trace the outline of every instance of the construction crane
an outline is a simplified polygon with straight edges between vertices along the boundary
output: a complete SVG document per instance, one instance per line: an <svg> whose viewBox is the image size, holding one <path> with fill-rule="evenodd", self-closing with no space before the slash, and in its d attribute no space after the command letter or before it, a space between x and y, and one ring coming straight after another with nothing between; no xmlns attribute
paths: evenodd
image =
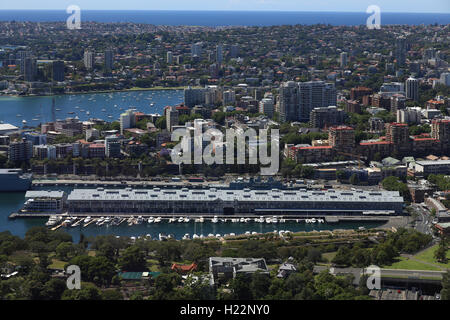
<svg viewBox="0 0 450 320"><path fill-rule="evenodd" d="M348 156L350 157L357 158L358 162L358 168L361 169L362 163L363 161L360 159L367 159L367 157L361 156L363 155L349 153L343 152L338 151L337 154L342 155Z"/></svg>

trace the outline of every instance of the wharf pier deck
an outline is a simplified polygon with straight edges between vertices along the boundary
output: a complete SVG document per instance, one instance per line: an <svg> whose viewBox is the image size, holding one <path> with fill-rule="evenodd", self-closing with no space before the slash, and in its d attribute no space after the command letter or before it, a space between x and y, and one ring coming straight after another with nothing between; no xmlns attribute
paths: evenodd
<svg viewBox="0 0 450 320"><path fill-rule="evenodd" d="M142 213L126 214L118 214L101 212L103 213L67 213L63 214L47 213L12 213L9 217L10 219L23 218L47 218L54 215L70 216L80 218L84 218L89 216L94 218L105 217L116 217L124 219L141 216L144 218L153 217L160 217L164 220L167 220L171 218L188 217L192 219L202 217L206 219L211 219L215 217L223 219L252 218L258 218L261 216L268 218L275 216L280 219L285 219L286 222L291 221L302 220L314 218L324 219L326 223L337 223L345 221L348 222L354 221L365 222L381 222L388 221L392 218L399 217L401 216L376 216L344 215L340 216L318 215L284 215L280 214L246 215L232 215L190 214L153 213L147 214Z"/></svg>

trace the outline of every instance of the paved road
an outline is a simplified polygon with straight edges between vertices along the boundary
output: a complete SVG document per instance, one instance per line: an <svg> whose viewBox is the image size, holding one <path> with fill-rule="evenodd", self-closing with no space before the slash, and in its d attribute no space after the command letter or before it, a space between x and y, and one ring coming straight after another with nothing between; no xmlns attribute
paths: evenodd
<svg viewBox="0 0 450 320"><path fill-rule="evenodd" d="M429 212L425 209L419 204L414 203L410 205L413 209L418 215L418 219L416 222L415 229L420 232L423 233L428 234L432 234L432 219Z"/></svg>
<svg viewBox="0 0 450 320"><path fill-rule="evenodd" d="M416 270L392 269L383 269L385 268L380 269L381 277L394 277L404 278L406 277L412 279L428 278L432 277L441 279L443 274L447 271L438 271ZM329 268L326 266L314 266L314 273L318 273L324 270L329 269L331 274L353 274L355 277L354 283L358 285L360 276L366 271L362 268Z"/></svg>

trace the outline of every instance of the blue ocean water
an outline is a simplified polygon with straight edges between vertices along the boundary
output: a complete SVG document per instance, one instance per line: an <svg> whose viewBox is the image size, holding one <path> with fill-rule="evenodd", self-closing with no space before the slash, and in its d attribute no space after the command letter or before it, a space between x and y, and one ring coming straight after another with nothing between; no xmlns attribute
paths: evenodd
<svg viewBox="0 0 450 320"><path fill-rule="evenodd" d="M318 24L345 25L365 25L367 19L370 15L364 12L310 12L288 11L165 11L142 10L115 11L81 10L81 21L110 22L129 22L159 25L185 25L208 26L256 26L289 25L301 24L305 25ZM433 13L405 13L381 12L381 24L405 24L409 25L430 24L450 24L450 13L439 14ZM65 10L0 10L0 21L29 21L38 22L65 21L69 16Z"/></svg>
<svg viewBox="0 0 450 320"><path fill-rule="evenodd" d="M42 96L26 97L4 96L0 97L0 121L20 127L22 126L22 120L26 120L28 126L36 126L42 123L52 121L51 107L53 98L55 99L56 119L72 118L77 117L83 121L94 118L110 121L118 120L121 113L130 108L135 108L139 111L146 113L156 113L163 114L163 108L168 105L174 105L184 102L183 90L149 90L147 91L138 91L103 93L75 94L71 94L55 96Z"/></svg>

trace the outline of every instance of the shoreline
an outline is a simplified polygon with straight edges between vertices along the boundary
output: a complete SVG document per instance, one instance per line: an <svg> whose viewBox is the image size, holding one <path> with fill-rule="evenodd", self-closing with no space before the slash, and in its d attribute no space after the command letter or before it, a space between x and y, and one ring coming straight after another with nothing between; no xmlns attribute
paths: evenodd
<svg viewBox="0 0 450 320"><path fill-rule="evenodd" d="M33 95L35 94L30 95L4 94L0 95L0 99L3 97L25 98L34 97L50 97L63 96L72 95L93 94L116 93L125 92L129 92L152 91L164 91L179 90L183 90L189 86L181 86L179 87L161 87L143 88L135 87L130 89L116 90L89 91L85 92L74 92L58 94L51 94ZM196 86L191 88L197 88Z"/></svg>

